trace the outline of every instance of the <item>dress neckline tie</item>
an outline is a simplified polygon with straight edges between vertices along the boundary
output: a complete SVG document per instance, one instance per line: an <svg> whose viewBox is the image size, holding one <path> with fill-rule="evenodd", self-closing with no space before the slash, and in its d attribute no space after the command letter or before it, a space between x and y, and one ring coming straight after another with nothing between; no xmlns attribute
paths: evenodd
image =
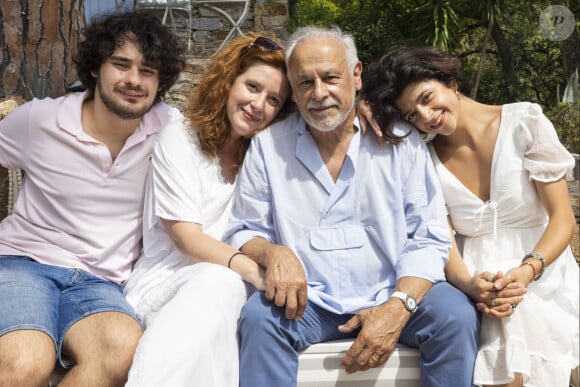
<svg viewBox="0 0 580 387"><path fill-rule="evenodd" d="M484 215L488 212L492 212L493 242L493 250L494 248L493 254L495 257L495 250L497 243L497 224L498 220L497 213L497 202L492 200L488 200L480 207L474 212L474 218L479 218L479 224L475 231L479 231L482 228L483 224Z"/></svg>

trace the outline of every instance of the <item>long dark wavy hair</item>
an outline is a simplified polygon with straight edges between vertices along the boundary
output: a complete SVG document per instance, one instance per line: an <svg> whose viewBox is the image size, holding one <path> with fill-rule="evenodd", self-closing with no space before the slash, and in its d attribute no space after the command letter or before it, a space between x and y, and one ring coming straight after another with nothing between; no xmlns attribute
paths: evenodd
<svg viewBox="0 0 580 387"><path fill-rule="evenodd" d="M198 135L202 151L210 157L216 157L229 138L231 126L227 114L227 103L231 89L237 77L245 72L250 67L258 63L269 65L279 70L286 76L286 66L284 60L284 50L269 50L254 46L248 49L259 35L251 32L233 40L214 55L208 68L200 82L192 91L185 114L191 125ZM233 170L236 174L243 161L251 139L242 137L234 160ZM293 109L294 105L291 99L290 91L276 119L279 120L287 116ZM289 82L287 90L291 90Z"/></svg>
<svg viewBox="0 0 580 387"><path fill-rule="evenodd" d="M409 134L397 135L392 132L395 121L401 119L400 113L395 106L395 102L401 95L406 87L414 83L430 80L437 80L450 87L457 83L459 92L467 95L471 88L471 84L461 68L460 60L434 47L399 47L384 55L379 61L368 66L363 72L363 84L360 94L360 98L368 102L373 113L374 118L380 126L384 140L393 143L398 143Z"/></svg>
<svg viewBox="0 0 580 387"><path fill-rule="evenodd" d="M94 92L97 80L92 74L97 73L104 61L112 55L116 48L128 42L134 43L144 56L147 65L158 70L159 86L155 102L159 102L161 98L176 81L185 64L184 47L172 30L162 24L158 17L149 13L137 11L133 12L115 13L97 15L84 30L84 39L79 45L75 60L77 74L84 87L88 89L90 98L94 97Z"/></svg>

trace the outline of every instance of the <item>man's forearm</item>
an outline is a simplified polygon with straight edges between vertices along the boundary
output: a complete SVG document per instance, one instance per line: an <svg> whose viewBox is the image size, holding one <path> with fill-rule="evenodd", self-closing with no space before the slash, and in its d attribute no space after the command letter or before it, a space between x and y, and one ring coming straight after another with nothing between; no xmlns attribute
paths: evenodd
<svg viewBox="0 0 580 387"><path fill-rule="evenodd" d="M243 253L255 261L261 266L265 268L267 267L267 251L273 244L265 239L260 237L256 237L246 242L240 249Z"/></svg>
<svg viewBox="0 0 580 387"><path fill-rule="evenodd" d="M433 284L432 282L421 278L415 277L401 277L397 283L394 291L400 291L405 293L415 298L417 302L420 302L427 292L432 288Z"/></svg>

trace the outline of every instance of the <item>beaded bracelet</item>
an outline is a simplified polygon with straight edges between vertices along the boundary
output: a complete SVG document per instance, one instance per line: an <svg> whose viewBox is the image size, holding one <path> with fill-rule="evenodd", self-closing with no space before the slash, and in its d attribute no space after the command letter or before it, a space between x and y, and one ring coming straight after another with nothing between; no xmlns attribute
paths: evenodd
<svg viewBox="0 0 580 387"><path fill-rule="evenodd" d="M534 280L535 281L539 280L542 276L546 265L545 260L541 253L537 252L533 252L533 253L526 254L522 260L522 265L528 259L535 259L540 261L541 263L541 267L538 274L535 269L534 267Z"/></svg>
<svg viewBox="0 0 580 387"><path fill-rule="evenodd" d="M234 253L229 259L228 262L227 267L231 269L231 263L234 257L238 255L242 255L244 253L237 251L239 252Z"/></svg>

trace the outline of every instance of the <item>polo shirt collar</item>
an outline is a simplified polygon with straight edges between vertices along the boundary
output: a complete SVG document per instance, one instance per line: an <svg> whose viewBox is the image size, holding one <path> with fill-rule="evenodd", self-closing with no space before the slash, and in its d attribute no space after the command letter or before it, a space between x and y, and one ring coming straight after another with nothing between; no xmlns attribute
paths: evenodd
<svg viewBox="0 0 580 387"><path fill-rule="evenodd" d="M81 116L83 103L88 97L88 90L81 93L75 93L65 96L57 114L57 119L58 127L78 138L86 136L82 129L82 121ZM162 127L166 125L170 120L170 107L162 102L155 104L143 117L135 132L131 137L135 137L136 142L151 135L158 133Z"/></svg>

